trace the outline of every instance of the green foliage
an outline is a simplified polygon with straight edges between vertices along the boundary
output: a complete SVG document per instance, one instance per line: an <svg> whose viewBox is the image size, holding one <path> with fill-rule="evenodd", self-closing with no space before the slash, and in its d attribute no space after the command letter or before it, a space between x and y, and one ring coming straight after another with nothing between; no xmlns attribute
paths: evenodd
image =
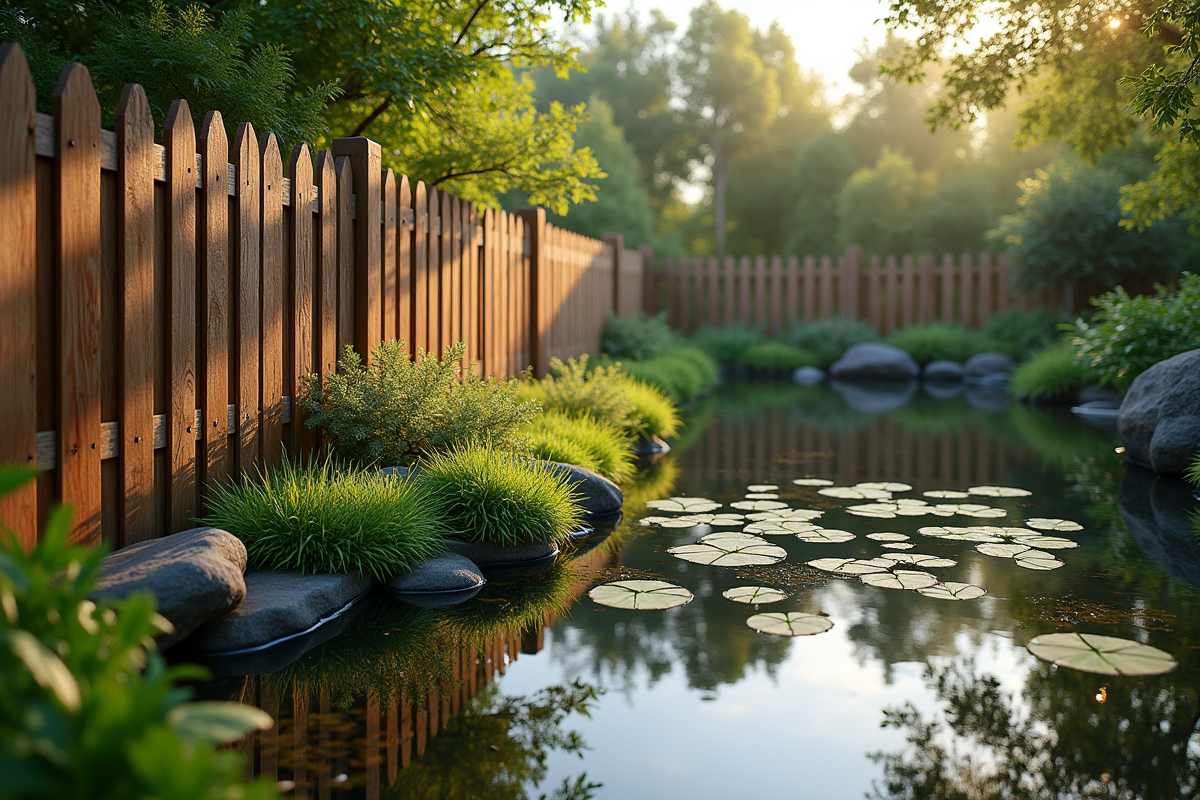
<svg viewBox="0 0 1200 800"><path fill-rule="evenodd" d="M93 590L104 551L70 545L71 509L54 508L37 544L27 551L7 529L0 544L0 673L5 691L0 692L0 767L5 797L44 798L86 797L101 800L140 800L151 797L187 800L252 800L274 796L273 785L265 781L239 785L244 768L242 754L213 748L271 724L270 718L258 710L226 703L186 703L191 691L176 687L176 682L204 677L204 670L187 666L169 667L152 643L152 636L170 629L170 623L155 613L152 597L140 594L118 602L94 603L87 598ZM0 484L10 490L33 477L32 471L0 465Z"/></svg>
<svg viewBox="0 0 1200 800"><path fill-rule="evenodd" d="M919 364L924 365L936 360L948 360L962 363L974 355L986 352L1000 352L1011 353L1011 345L1001 340L991 338L977 331L970 330L956 324L933 323L926 325L914 325L890 334L883 341L909 353Z"/></svg>
<svg viewBox="0 0 1200 800"><path fill-rule="evenodd" d="M910 158L886 148L874 166L857 171L848 180L838 198L839 240L844 243L861 245L867 252L890 253L909 253L915 249L916 237L914 214L922 195L922 184Z"/></svg>
<svg viewBox="0 0 1200 800"><path fill-rule="evenodd" d="M617 317L610 312L601 343L603 353L615 359L642 360L659 356L673 345L674 337L666 319L666 311L649 317L639 310L633 314L621 317Z"/></svg>
<svg viewBox="0 0 1200 800"><path fill-rule="evenodd" d="M1011 351L1019 360L1027 358L1036 352L1058 340L1062 336L1059 326L1071 321L1058 310L1047 307L1039 307L1029 310L1023 310L1015 307L993 314L986 324L984 332L989 337L1005 342L1011 347Z"/></svg>
<svg viewBox="0 0 1200 800"><path fill-rule="evenodd" d="M544 460L577 465L593 471L615 482L622 482L632 474L635 469L629 434L585 415L571 416L562 411L553 410L537 415L524 431L529 443L529 454Z"/></svg>
<svg viewBox="0 0 1200 800"><path fill-rule="evenodd" d="M1101 381L1126 390L1136 377L1155 363L1193 349L1200 348L1200 275L1184 272L1175 291L1159 285L1155 295L1130 297L1121 287L1091 300L1095 310L1092 321L1076 320L1073 342L1079 350L1079 357L1098 371Z"/></svg>
<svg viewBox="0 0 1200 800"><path fill-rule="evenodd" d="M837 198L846 182L855 171L856 161L845 136L826 131L803 144L797 152L792 168L792 179L796 187L796 202L789 222L784 252L801 255L834 253L839 247Z"/></svg>
<svg viewBox="0 0 1200 800"><path fill-rule="evenodd" d="M696 348L676 347L658 357L641 361L627 361L620 364L621 369L630 376L660 389L665 396L676 403L687 403L698 397L716 381L716 367L704 352Z"/></svg>
<svg viewBox="0 0 1200 800"><path fill-rule="evenodd" d="M704 326L692 334L690 341L692 345L706 353L713 361L722 366L734 366L743 352L750 347L765 340L761 329L738 322L734 322L718 327Z"/></svg>
<svg viewBox="0 0 1200 800"><path fill-rule="evenodd" d="M814 353L783 342L769 341L754 345L744 351L739 360L740 365L751 369L771 371L791 371L804 366L814 366L819 358Z"/></svg>
<svg viewBox="0 0 1200 800"><path fill-rule="evenodd" d="M1094 368L1079 359L1076 347L1064 339L1048 345L1031 355L1027 361L1020 365L1012 377L1010 384L1011 391L1020 396L1026 396L1039 401L1062 397L1096 382L1098 377Z"/></svg>
<svg viewBox="0 0 1200 800"><path fill-rule="evenodd" d="M698 347L686 345L677 345L668 353L673 357L687 362L696 370L700 377L702 390L706 390L717 382L719 378L719 367L706 351Z"/></svg>
<svg viewBox="0 0 1200 800"><path fill-rule="evenodd" d="M337 373L326 378L324 387L315 374L302 380L300 405L311 413L307 426L322 429L339 457L360 465L408 465L434 452L479 442L517 451L521 446L519 430L539 409L535 402L523 402L517 393L517 381L478 377L472 366L462 368L466 345L460 343L447 347L441 360L421 350L415 360L409 359L403 341L382 342L366 366L349 345L339 362Z"/></svg>
<svg viewBox="0 0 1200 800"><path fill-rule="evenodd" d="M565 363L556 358L551 359L547 378L527 390L529 396L538 398L545 409L561 411L570 416L589 416L618 430L631 431L637 426L637 412L635 406L622 390L625 379L620 367L616 365L602 365L589 370L589 358L586 354L577 359L570 359Z"/></svg>
<svg viewBox="0 0 1200 800"><path fill-rule="evenodd" d="M529 542L564 541L578 530L582 519L582 511L568 477L544 463L521 458L489 446L470 446L432 454L421 463L420 481L447 530L456 537L468 541L511 546Z"/></svg>
<svg viewBox="0 0 1200 800"><path fill-rule="evenodd" d="M1185 474L1186 479L1193 484L1200 484L1200 453L1197 453L1195 459Z"/></svg>
<svg viewBox="0 0 1200 800"><path fill-rule="evenodd" d="M836 317L829 319L795 325L790 332L788 339L792 345L815 354L816 360L815 365L825 369L839 359L848 348L859 343L876 341L880 338L878 332L866 322L847 318Z"/></svg>
<svg viewBox="0 0 1200 800"><path fill-rule="evenodd" d="M682 423L675 404L665 392L655 385L634 379L629 379L623 389L625 395L634 405L637 411L638 424L633 433L639 438L648 438L653 437L668 438L676 436Z"/></svg>
<svg viewBox="0 0 1200 800"><path fill-rule="evenodd" d="M385 581L442 552L441 531L424 488L410 480L386 476L378 469L343 468L328 458L303 466L288 460L255 480L215 487L205 523L232 533L245 543L251 568L302 572L307 574L359 572Z"/></svg>

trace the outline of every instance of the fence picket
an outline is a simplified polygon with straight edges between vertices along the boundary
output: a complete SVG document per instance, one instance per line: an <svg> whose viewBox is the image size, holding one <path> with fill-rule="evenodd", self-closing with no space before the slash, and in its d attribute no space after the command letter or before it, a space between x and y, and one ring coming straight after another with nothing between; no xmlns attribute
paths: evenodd
<svg viewBox="0 0 1200 800"><path fill-rule="evenodd" d="M384 172L381 185L382 199L381 224L381 341L392 341L399 338L398 327L398 275L395 267L397 255L398 203L396 178L393 170L389 169Z"/></svg>
<svg viewBox="0 0 1200 800"><path fill-rule="evenodd" d="M261 305L261 239L260 158L255 130L247 122L239 126L235 139L235 160L238 188L235 203L238 244L236 261L237 301L237 340L238 468L242 475L253 475L261 459Z"/></svg>
<svg viewBox="0 0 1200 800"><path fill-rule="evenodd" d="M282 461L283 449L284 277L285 248L283 222L283 169L280 151L274 134L268 133L260 136L260 188L262 237L261 260L261 340L260 386L262 401L261 459L265 467L275 467Z"/></svg>
<svg viewBox="0 0 1200 800"><path fill-rule="evenodd" d="M299 403L301 380L314 371L314 307L319 305L319 298L315 296L313 237L313 165L307 144L294 147L290 162L291 187L290 204L291 222L287 266L290 301L288 333L292 358L284 389L292 398L290 441L292 457L306 457L316 444L313 431L304 424L309 415Z"/></svg>
<svg viewBox="0 0 1200 800"><path fill-rule="evenodd" d="M413 328L413 283L412 254L414 223L413 216L412 190L407 176L401 176L398 183L397 202L397 212L398 216L396 257L394 262L389 262L389 269L397 271L397 337L405 340L410 355L415 354Z"/></svg>
<svg viewBox="0 0 1200 800"><path fill-rule="evenodd" d="M199 480L206 486L221 486L228 480L229 470L228 414L229 396L228 383L230 284L228 237L229 202L227 185L229 153L223 118L219 112L208 112L203 122L199 144L203 167L203 186L197 214L197 264L198 289L196 294L198 354L197 362L198 396L201 412L202 430Z"/></svg>
<svg viewBox="0 0 1200 800"><path fill-rule="evenodd" d="M314 338L315 366L323 384L328 375L333 374L337 357L336 329L337 325L337 266L338 242L337 231L339 195L333 156L327 149L318 152L315 169L315 177L320 205L316 222L316 251L314 285L317 296L314 300L315 333Z"/></svg>

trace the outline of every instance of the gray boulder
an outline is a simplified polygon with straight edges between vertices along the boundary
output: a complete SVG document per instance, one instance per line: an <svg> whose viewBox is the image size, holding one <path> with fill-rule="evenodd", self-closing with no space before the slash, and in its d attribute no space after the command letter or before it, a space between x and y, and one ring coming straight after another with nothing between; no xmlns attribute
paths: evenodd
<svg viewBox="0 0 1200 800"><path fill-rule="evenodd" d="M963 365L963 378L969 383L1002 385L1007 382L1016 368L1015 361L1007 354L996 352L988 352L974 355Z"/></svg>
<svg viewBox="0 0 1200 800"><path fill-rule="evenodd" d="M813 366L804 366L796 369L792 374L792 380L796 383L807 386L815 385L824 381L826 376L824 370Z"/></svg>
<svg viewBox="0 0 1200 800"><path fill-rule="evenodd" d="M522 567L548 563L558 555L559 549L554 542L539 542L527 543L511 546L504 546L488 543L467 542L448 538L446 542L447 549L453 553L465 557L481 568L496 567Z"/></svg>
<svg viewBox="0 0 1200 800"><path fill-rule="evenodd" d="M1200 449L1200 348L1176 356L1156 364L1137 377L1123 400L1118 417L1118 431L1128 458L1150 467L1160 475L1175 477L1182 475Z"/></svg>
<svg viewBox="0 0 1200 800"><path fill-rule="evenodd" d="M320 628L341 616L376 584L373 578L356 574L326 574L306 575L291 572L261 571L245 575L246 598L233 613L204 624L186 640L184 647L190 654L203 655L211 654L230 655L258 651L313 636Z"/></svg>
<svg viewBox="0 0 1200 800"><path fill-rule="evenodd" d="M1128 529L1144 554L1155 561L1176 578L1192 586L1200 586L1200 542L1197 538L1192 515L1200 509L1185 483L1159 478L1148 470L1131 465L1126 471L1119 494L1119 509Z"/></svg>
<svg viewBox="0 0 1200 800"><path fill-rule="evenodd" d="M829 371L830 377L842 380L909 380L919 377L920 368L914 359L906 352L896 347L881 343L868 342L854 345L847 349L840 359L831 366Z"/></svg>
<svg viewBox="0 0 1200 800"><path fill-rule="evenodd" d="M123 599L135 593L148 593L156 598L158 612L172 623L176 631L159 637L158 644L163 651L185 638L203 623L231 612L242 603L247 591L243 576L247 561L247 552L241 541L225 531L203 527L132 545L113 552L103 559L96 587L90 596L94 599Z"/></svg>
<svg viewBox="0 0 1200 800"><path fill-rule="evenodd" d="M423 594L459 593L478 589L484 585L485 581L476 564L469 559L457 554L449 553L418 564L411 572L393 578L384 586L389 592L400 595Z"/></svg>
<svg viewBox="0 0 1200 800"><path fill-rule="evenodd" d="M909 402L916 393L919 385L917 381L868 381L846 382L839 380L833 380L830 385L840 395L847 406L856 411L864 413L881 413L899 408Z"/></svg>
<svg viewBox="0 0 1200 800"><path fill-rule="evenodd" d="M645 437L638 439L634 446L635 453L639 456L649 456L665 454L671 450L670 445L659 437L655 436L653 437Z"/></svg>
<svg viewBox="0 0 1200 800"><path fill-rule="evenodd" d="M581 496L580 504L589 515L602 515L615 513L621 509L623 502L622 490L613 482L587 469L573 465L555 462L548 462L559 474L566 474L570 482L574 485L576 493Z"/></svg>
<svg viewBox="0 0 1200 800"><path fill-rule="evenodd" d="M931 362L924 367L922 374L926 381L937 382L954 382L961 381L964 376L964 366L954 361L941 359Z"/></svg>

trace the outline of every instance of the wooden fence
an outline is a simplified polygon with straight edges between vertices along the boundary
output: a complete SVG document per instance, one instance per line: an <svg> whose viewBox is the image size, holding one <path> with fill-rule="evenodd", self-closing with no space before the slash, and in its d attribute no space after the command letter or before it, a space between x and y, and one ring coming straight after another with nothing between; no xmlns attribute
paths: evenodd
<svg viewBox="0 0 1200 800"><path fill-rule="evenodd" d="M0 519L29 544L51 502L62 499L75 507L75 540L122 545L186 529L204 510L205 488L280 462L285 452L302 456L318 444L293 401L301 375L328 376L345 344L367 355L382 341L403 338L410 348L437 351L459 340L485 375L510 375L531 365L541 375L550 357L597 351L609 308L627 313L641 306L641 259L618 240L596 241L549 226L541 209L497 213L382 169L379 145L365 138L340 139L313 159L306 145L295 148L285 161L275 138L242 123L230 143L220 113L210 111L197 132L185 101L170 106L160 146L142 87L127 85L116 113L115 131L102 131L100 107L85 67L68 64L53 95L53 115L37 114L34 88L19 46L0 48L0 374L6 389L5 413L0 416L0 462L26 464L41 470L36 486L11 496L0 505Z"/></svg>
<svg viewBox="0 0 1200 800"><path fill-rule="evenodd" d="M1021 296L1010 291L1008 268L1003 255L965 253L957 258L948 252L939 259L929 253L920 256L872 255L864 261L860 248L852 245L840 256L767 256L715 259L665 260L648 279L648 311L666 311L671 326L688 334L703 325L719 325L738 321L763 328L772 335L784 334L795 322L823 320L838 316L865 320L885 334L915 323L950 322L981 328L995 312L1014 307L1026 308L1055 302L1053 295Z"/></svg>

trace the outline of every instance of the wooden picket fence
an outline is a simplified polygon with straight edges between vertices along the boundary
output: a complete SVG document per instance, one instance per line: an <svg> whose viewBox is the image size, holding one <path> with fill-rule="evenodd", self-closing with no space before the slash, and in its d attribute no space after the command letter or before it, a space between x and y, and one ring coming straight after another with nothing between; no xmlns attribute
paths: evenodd
<svg viewBox="0 0 1200 800"><path fill-rule="evenodd" d="M0 461L38 468L37 484L0 504L0 520L30 544L51 503L62 499L75 507L75 540L123 545L185 529L203 512L207 488L312 451L319 444L294 399L302 375L329 376L344 345L368 355L384 340L405 339L410 351L436 351L461 340L484 375L509 376L527 367L543 375L549 358L597 350L609 309L626 313L642 308L642 257L616 238L604 243L554 228L539 208L513 214L486 209L382 168L379 145L365 138L340 139L313 159L306 145L295 148L285 162L275 138L242 123L230 144L220 113L208 112L198 134L185 101L173 103L164 124L162 146L154 142L155 126L142 87L127 85L116 113L115 131L101 130L101 110L86 68L68 64L55 91L52 115L40 114L25 58L16 44L0 48L0 372L6 391L5 413L0 416Z"/></svg>
<svg viewBox="0 0 1200 800"><path fill-rule="evenodd" d="M1055 294L1019 295L1010 290L1008 267L1002 254L945 254L939 259L932 254L871 256L864 261L861 248L851 245L841 256L768 256L665 260L647 279L648 311L666 311L671 326L688 334L701 327L741 322L765 329L771 335L785 334L793 323L843 317L864 320L884 334L915 323L945 322L981 328L994 313L1013 307L1028 308L1057 302Z"/></svg>

